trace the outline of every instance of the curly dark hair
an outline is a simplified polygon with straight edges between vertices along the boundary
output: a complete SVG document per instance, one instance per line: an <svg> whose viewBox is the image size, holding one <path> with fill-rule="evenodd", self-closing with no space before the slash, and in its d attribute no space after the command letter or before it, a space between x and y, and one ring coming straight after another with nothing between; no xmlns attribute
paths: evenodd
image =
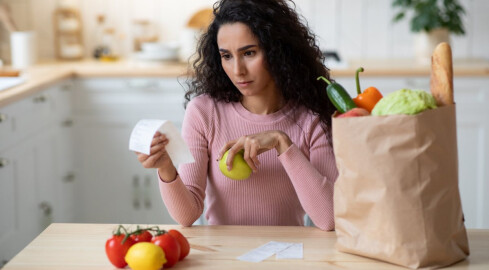
<svg viewBox="0 0 489 270"><path fill-rule="evenodd" d="M221 58L217 42L217 35L221 25L239 22L247 25L258 40L265 53L269 71L286 101L292 100L298 104L303 105L319 117L323 124L324 131L331 130L331 116L336 110L327 97L325 82L316 80L318 76L323 76L329 79L329 71L323 64L324 57L316 42L315 36L302 21L294 10L295 2L284 0L222 0L215 3L213 7L214 19L198 42L196 57L192 65L194 77L189 79L188 86L185 96L186 100L185 107L192 97L207 94L216 100L228 102L237 102L241 100L242 95L227 76L221 64Z"/></svg>

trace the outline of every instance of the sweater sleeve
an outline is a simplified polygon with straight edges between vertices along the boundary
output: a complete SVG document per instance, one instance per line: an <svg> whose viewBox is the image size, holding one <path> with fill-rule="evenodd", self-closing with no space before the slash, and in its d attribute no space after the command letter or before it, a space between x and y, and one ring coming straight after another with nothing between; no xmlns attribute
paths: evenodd
<svg viewBox="0 0 489 270"><path fill-rule="evenodd" d="M213 106L206 106L205 102L201 98L197 97L188 104L185 115L182 127L182 136L195 159L195 163L181 164L178 169L178 175L175 181L167 183L160 180L159 185L161 196L170 214L175 221L184 226L191 226L200 216L203 212L206 184L208 172L208 164L209 160L207 134L208 134L209 124L205 119L209 119L208 115Z"/></svg>
<svg viewBox="0 0 489 270"><path fill-rule="evenodd" d="M283 153L279 157L280 160L291 180L302 206L317 227L323 230L334 230L333 193L334 187L334 183L338 175L335 159L332 147L317 120L311 127L310 132L307 134L309 143L307 146L300 146L309 149L309 159L294 143Z"/></svg>

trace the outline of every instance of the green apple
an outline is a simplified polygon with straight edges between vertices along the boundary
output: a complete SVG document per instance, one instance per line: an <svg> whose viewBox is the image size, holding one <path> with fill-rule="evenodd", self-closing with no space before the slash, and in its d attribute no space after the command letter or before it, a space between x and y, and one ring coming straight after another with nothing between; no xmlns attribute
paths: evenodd
<svg viewBox="0 0 489 270"><path fill-rule="evenodd" d="M243 150L237 153L234 157L231 170L227 170L226 160L228 155L229 149L223 156L219 162L219 167L222 173L227 177L234 180L242 180L246 179L251 175L252 171L252 170L249 165L245 161L243 156L244 152Z"/></svg>

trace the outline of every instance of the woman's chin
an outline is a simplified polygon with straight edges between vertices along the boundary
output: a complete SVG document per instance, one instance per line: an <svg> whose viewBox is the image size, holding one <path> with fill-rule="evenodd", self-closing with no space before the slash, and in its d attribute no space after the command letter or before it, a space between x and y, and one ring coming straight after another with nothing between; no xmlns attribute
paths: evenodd
<svg viewBox="0 0 489 270"><path fill-rule="evenodd" d="M255 92L248 88L249 89L238 89L243 96L254 96L256 93Z"/></svg>

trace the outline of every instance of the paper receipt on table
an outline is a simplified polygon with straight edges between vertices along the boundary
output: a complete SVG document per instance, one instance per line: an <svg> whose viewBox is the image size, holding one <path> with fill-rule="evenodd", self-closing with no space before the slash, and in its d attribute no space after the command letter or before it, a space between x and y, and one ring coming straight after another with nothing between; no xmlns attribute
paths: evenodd
<svg viewBox="0 0 489 270"><path fill-rule="evenodd" d="M154 136L157 131L166 135L170 142L166 145L166 149L173 163L177 168L179 164L186 163L191 163L195 161L188 147L177 129L171 121L154 119L141 119L136 125L132 131L129 142L129 150L142 153L148 155L150 154L151 143Z"/></svg>

